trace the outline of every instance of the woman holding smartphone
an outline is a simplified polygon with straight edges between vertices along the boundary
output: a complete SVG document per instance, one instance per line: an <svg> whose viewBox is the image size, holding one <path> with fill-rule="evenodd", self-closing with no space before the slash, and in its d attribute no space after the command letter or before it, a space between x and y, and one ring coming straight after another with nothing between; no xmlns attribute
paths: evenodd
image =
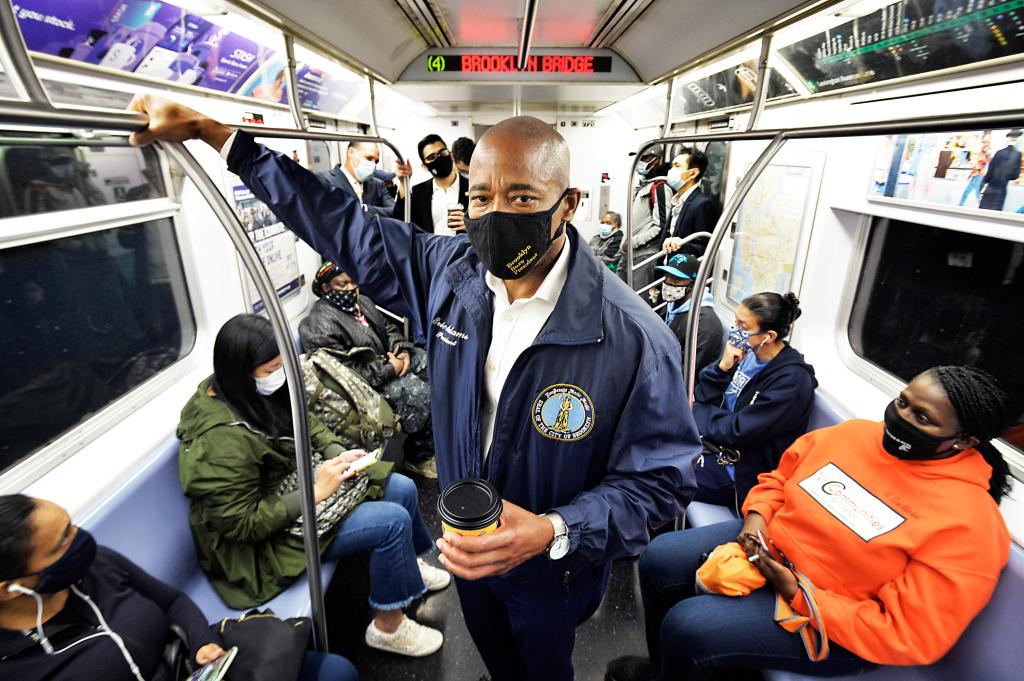
<svg viewBox="0 0 1024 681"><path fill-rule="evenodd" d="M883 423L855 420L806 434L786 450L777 469L762 474L743 505L744 519L658 536L639 561L650 658L620 658L610 663L606 680L703 679L716 667L776 669L819 677L852 673L877 665L928 665L943 657L989 600L1009 556L1010 538L997 504L1009 490L1007 465L991 442L1012 423L1010 397L991 375L973 367L941 366L918 375L886 408ZM737 540L768 582L747 596L694 595L695 573L709 551ZM801 638L775 623L777 594L800 616L812 614L794 572L785 563L790 563L813 584L817 608L830 640L827 659L811 662Z"/></svg>
<svg viewBox="0 0 1024 681"><path fill-rule="evenodd" d="M256 315L241 314L228 321L218 333L214 347L214 375L202 382L183 410L177 433L180 440L179 473L183 489L191 501L189 517L201 565L215 588L228 605L240 610L262 604L281 592L305 571L291 411L282 363L269 321ZM309 414L311 444L322 462L315 472L316 521L324 555L337 559L370 548L370 603L376 614L366 631L366 642L372 647L409 656L431 655L444 642L441 632L418 624L403 614L402 608L429 590L444 589L450 581L450 575L417 557L433 547L418 507L416 486L408 477L390 473L390 464L376 464L357 475L349 466L367 453L347 450L313 413Z"/></svg>
<svg viewBox="0 0 1024 681"><path fill-rule="evenodd" d="M102 679L106 681L174 681L163 659L164 646L171 638L172 624L186 633L188 654L200 667L225 655L219 635L209 627L199 608L183 593L158 580L115 551L98 545L87 531L74 526L66 510L52 502L19 494L0 496L0 678L22 681L74 681L82 679ZM307 652L298 681L357 681L357 672L349 661L337 655Z"/></svg>

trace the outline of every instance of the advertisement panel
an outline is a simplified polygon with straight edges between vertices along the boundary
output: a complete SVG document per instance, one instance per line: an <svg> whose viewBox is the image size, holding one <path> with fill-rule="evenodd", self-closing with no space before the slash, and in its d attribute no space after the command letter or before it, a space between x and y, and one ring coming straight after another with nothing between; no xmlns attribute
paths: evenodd
<svg viewBox="0 0 1024 681"><path fill-rule="evenodd" d="M898 200L947 208L954 211L974 210L997 211L1003 214L1024 217L1024 168L1022 158L1022 131L1018 129L888 136L881 144L874 166L869 198Z"/></svg>
<svg viewBox="0 0 1024 681"><path fill-rule="evenodd" d="M13 6L28 49L73 60L224 92L235 92L274 52L245 37L218 26L169 3L140 0L25 0Z"/></svg>

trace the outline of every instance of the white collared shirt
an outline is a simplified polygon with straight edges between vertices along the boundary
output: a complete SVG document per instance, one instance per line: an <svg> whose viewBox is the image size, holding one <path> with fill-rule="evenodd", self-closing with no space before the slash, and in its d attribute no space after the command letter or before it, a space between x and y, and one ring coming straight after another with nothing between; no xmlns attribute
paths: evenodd
<svg viewBox="0 0 1024 681"><path fill-rule="evenodd" d="M433 178L432 185L433 190L431 206L434 234L445 236L453 236L459 233L449 227L447 213L449 207L453 207L459 204L460 184L458 174L454 182L446 189L441 187L438 183L437 178ZM463 211L467 207L463 206Z"/></svg>
<svg viewBox="0 0 1024 681"><path fill-rule="evenodd" d="M363 183L357 180L354 175L352 175L344 165L339 165L343 173L348 180L360 201L362 203L363 191Z"/></svg>
<svg viewBox="0 0 1024 681"><path fill-rule="evenodd" d="M670 202L671 206L667 231L667 236L672 236L675 224L682 209L682 207L690 196L698 187L698 182L693 185L681 195L673 195Z"/></svg>
<svg viewBox="0 0 1024 681"><path fill-rule="evenodd" d="M485 398L482 415L482 442L483 460L486 461L492 441L498 405L502 389L516 360L534 341L555 307L567 278L570 258L570 244L566 238L561 252L546 277L532 297L517 300L509 304L505 282L489 272L485 275L486 286L494 293L492 328L492 337L484 368Z"/></svg>

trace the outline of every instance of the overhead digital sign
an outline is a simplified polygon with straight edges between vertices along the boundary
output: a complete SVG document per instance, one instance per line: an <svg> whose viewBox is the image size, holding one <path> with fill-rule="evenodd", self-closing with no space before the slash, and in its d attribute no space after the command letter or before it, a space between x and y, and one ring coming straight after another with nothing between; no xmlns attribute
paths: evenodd
<svg viewBox="0 0 1024 681"><path fill-rule="evenodd" d="M608 56L599 56L579 54L563 54L535 55L529 57L525 68L518 69L516 54L456 54L431 54L427 59L427 70L432 73L518 73L575 74L608 73L612 72L612 58Z"/></svg>

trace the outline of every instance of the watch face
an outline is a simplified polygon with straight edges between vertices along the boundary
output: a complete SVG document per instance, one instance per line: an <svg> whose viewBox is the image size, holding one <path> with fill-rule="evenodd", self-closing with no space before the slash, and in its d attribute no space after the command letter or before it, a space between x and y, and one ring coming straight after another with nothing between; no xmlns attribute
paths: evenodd
<svg viewBox="0 0 1024 681"><path fill-rule="evenodd" d="M556 560L563 558L568 552L570 544L568 536L563 536L555 539L550 547L548 551L549 559Z"/></svg>

